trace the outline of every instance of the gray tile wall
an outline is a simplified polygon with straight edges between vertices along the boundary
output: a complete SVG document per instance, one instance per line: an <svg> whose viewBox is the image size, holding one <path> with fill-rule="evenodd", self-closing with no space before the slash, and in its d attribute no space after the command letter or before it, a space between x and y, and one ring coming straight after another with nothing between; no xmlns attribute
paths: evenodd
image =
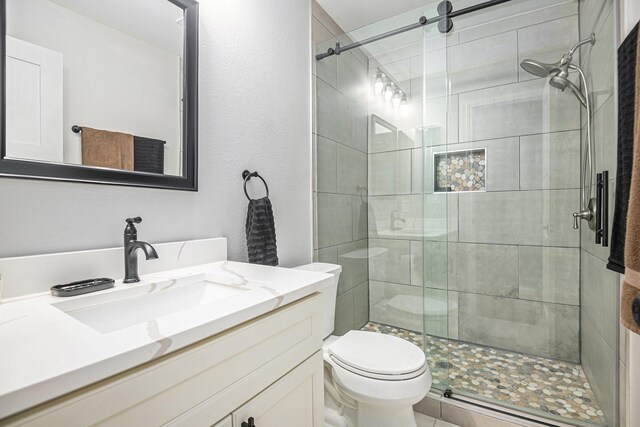
<svg viewBox="0 0 640 427"><path fill-rule="evenodd" d="M355 50L319 61L313 60L315 80L314 95L314 169L315 236L314 243L314 260L339 264L343 269L340 280L336 305L335 334L341 335L354 328L359 328L367 322L369 317L369 296L367 250L368 246L366 189L367 183L367 125L368 107L363 97L363 88L368 86L368 60L362 52ZM313 5L313 42L317 53L335 45L337 39L344 43L344 33L328 14L314 0Z"/></svg>
<svg viewBox="0 0 640 427"><path fill-rule="evenodd" d="M620 359L618 343L619 330L618 315L619 274L606 270L606 263L610 250L594 244L594 234L586 227L581 228L581 360L585 373L610 425L617 425L618 415L618 365L624 370L624 361ZM616 106L614 97L615 51L614 32L615 13L612 0L580 0L580 34L582 39L596 33L596 44L582 49L581 65L585 72L589 87L592 92L593 114L593 131L596 150L595 157L596 171L609 170L610 182L610 195L615 193L616 159ZM609 211L612 216L614 197L610 196ZM582 116L583 135L585 135L586 115Z"/></svg>
<svg viewBox="0 0 640 427"><path fill-rule="evenodd" d="M391 75L410 98L410 103L398 111L374 101L369 109L398 132L370 135L368 153L370 277L371 283L370 316L373 321L492 346L576 362L580 361L580 234L572 229L571 214L579 205L581 112L578 102L568 94L549 87L546 80L523 73L518 62L529 57L553 63L578 40L578 1L546 1L542 3L523 2L501 9L494 22L487 22L487 15L456 20L456 31L445 39L426 30L426 46L402 46L370 59L369 75L372 79L379 67ZM474 148L487 148L487 192L448 194L433 194L433 153Z"/></svg>

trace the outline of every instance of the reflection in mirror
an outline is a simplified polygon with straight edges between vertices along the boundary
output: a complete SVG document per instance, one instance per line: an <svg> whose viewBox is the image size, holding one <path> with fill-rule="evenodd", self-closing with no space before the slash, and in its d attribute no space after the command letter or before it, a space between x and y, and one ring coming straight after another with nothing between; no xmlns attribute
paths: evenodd
<svg viewBox="0 0 640 427"><path fill-rule="evenodd" d="M6 158L124 170L138 172L182 176L183 135L182 128L183 53L184 37L183 9L166 0L7 0L6 75Z"/></svg>
<svg viewBox="0 0 640 427"><path fill-rule="evenodd" d="M371 114L369 123L370 127L370 145L373 152L393 150L398 149L398 132L397 127L383 119L379 116L375 114Z"/></svg>

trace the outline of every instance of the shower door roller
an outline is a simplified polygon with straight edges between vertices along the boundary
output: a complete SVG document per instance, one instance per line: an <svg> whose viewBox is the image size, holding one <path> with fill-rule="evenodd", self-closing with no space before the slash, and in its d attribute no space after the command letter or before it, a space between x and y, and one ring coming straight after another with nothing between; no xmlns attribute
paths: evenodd
<svg viewBox="0 0 640 427"><path fill-rule="evenodd" d="M437 11L440 19L438 23L438 28L441 33L447 33L451 31L453 27L453 23L452 19L447 16L453 11L453 4L449 1L443 1L437 5Z"/></svg>

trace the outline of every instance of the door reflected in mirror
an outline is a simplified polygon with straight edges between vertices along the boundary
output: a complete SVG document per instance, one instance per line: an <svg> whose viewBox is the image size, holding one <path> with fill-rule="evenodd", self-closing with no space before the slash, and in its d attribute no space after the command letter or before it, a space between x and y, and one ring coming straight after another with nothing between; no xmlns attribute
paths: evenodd
<svg viewBox="0 0 640 427"><path fill-rule="evenodd" d="M6 0L6 158L12 159L177 176L183 176L183 60L184 32L183 9L166 0Z"/></svg>

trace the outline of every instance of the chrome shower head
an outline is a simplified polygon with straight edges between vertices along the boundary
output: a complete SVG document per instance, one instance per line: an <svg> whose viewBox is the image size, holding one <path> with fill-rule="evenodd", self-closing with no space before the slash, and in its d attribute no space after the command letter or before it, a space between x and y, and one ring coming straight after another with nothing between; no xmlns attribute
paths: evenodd
<svg viewBox="0 0 640 427"><path fill-rule="evenodd" d="M549 84L554 87L563 91L568 87L572 92L578 99L582 105L586 107L587 105L585 96L578 86L569 80L567 76L563 73L559 73L550 79ZM578 68L574 66L576 69Z"/></svg>
<svg viewBox="0 0 640 427"><path fill-rule="evenodd" d="M595 44L595 35L591 34L589 38L581 41L572 47L570 51L563 56L560 61L553 63L546 63L532 59L525 59L520 64L524 70L533 75L540 77L547 77L560 71L564 71L567 72L569 67L571 67L571 63L573 55L578 48L579 47L585 44Z"/></svg>
<svg viewBox="0 0 640 427"><path fill-rule="evenodd" d="M560 63L551 64L545 63L531 59L525 59L520 64L523 69L529 73L536 76L541 77L547 77L557 70Z"/></svg>
<svg viewBox="0 0 640 427"><path fill-rule="evenodd" d="M559 74L555 75L550 78L549 83L552 87L556 88L562 91L564 91L571 82L565 77L559 73Z"/></svg>
<svg viewBox="0 0 640 427"><path fill-rule="evenodd" d="M573 55L580 45L595 43L595 35L591 34L589 38L579 42L556 63L550 64L531 59L525 59L520 64L525 71L533 75L540 77L550 77L549 84L553 87L564 91L568 86L584 107L586 107L586 97L582 91L575 84L569 80L569 70L576 70L582 72L577 65L572 65Z"/></svg>

